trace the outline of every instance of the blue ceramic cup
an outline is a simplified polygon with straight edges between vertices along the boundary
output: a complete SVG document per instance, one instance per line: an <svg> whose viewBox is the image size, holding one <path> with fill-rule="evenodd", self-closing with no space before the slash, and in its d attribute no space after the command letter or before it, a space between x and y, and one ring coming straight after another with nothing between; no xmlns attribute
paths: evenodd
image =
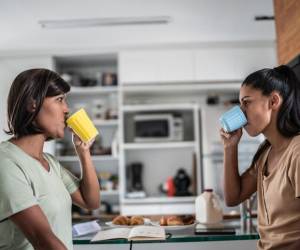
<svg viewBox="0 0 300 250"><path fill-rule="evenodd" d="M247 124L247 120L244 113L243 112L239 106L235 106L229 110L222 115L219 120L221 124L221 125L225 132L232 132L246 125Z"/></svg>

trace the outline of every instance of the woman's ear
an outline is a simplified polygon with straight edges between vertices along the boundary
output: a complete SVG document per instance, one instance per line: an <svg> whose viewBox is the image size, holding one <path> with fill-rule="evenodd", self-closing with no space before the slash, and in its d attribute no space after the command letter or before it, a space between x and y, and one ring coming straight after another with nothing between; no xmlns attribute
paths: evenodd
<svg viewBox="0 0 300 250"><path fill-rule="evenodd" d="M36 102L33 100L31 100L29 104L27 106L27 110L32 113L36 111Z"/></svg>
<svg viewBox="0 0 300 250"><path fill-rule="evenodd" d="M282 98L280 94L278 92L274 91L270 94L270 108L275 110L279 109L280 105L281 107L282 102Z"/></svg>

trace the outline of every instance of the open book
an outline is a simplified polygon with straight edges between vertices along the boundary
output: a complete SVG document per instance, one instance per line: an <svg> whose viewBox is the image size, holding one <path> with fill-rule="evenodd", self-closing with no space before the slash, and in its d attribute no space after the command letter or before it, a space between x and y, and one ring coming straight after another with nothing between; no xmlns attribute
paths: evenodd
<svg viewBox="0 0 300 250"><path fill-rule="evenodd" d="M135 226L137 227L129 228L116 228L105 230L100 231L93 237L92 242L113 239L124 239L136 241L141 240L164 240L166 239L165 232L164 228L163 228L159 226Z"/></svg>

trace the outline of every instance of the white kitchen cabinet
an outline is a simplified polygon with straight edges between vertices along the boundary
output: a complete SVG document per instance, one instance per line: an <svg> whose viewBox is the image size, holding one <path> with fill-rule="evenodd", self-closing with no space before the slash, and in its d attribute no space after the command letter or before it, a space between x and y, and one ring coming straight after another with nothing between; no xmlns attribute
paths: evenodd
<svg viewBox="0 0 300 250"><path fill-rule="evenodd" d="M167 49L129 50L120 52L119 58L120 78L123 85L145 85L153 83L159 84L168 83L194 83L199 82L203 83L208 82L218 82L241 81L250 73L261 68L274 67L277 63L275 49L275 45L262 43L237 43L224 44L219 46L212 45L212 46L197 47L182 49Z"/></svg>
<svg viewBox="0 0 300 250"><path fill-rule="evenodd" d="M122 84L141 84L157 82L174 82L193 81L195 78L195 54L193 50L185 49L169 49L167 50L148 50L126 51L121 52L119 56L120 73L120 77L122 80Z"/></svg>
<svg viewBox="0 0 300 250"><path fill-rule="evenodd" d="M256 70L263 68L272 67L276 66L276 55L274 47L235 47L237 48L232 47L228 48L212 48L198 49L196 52L196 81L207 81L238 80L242 80L250 73Z"/></svg>

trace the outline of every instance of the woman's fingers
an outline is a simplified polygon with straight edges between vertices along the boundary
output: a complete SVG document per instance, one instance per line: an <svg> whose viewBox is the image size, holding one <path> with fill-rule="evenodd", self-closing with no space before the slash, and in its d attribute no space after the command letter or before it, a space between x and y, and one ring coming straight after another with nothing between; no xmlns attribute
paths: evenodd
<svg viewBox="0 0 300 250"><path fill-rule="evenodd" d="M79 146L83 148L83 149L87 149L91 147L95 140L95 138L87 142L83 142L73 131L72 135L72 139L73 143L76 147L80 147Z"/></svg>
<svg viewBox="0 0 300 250"><path fill-rule="evenodd" d="M75 146L78 146L82 144L82 142L80 138L73 132L72 135L72 140Z"/></svg>
<svg viewBox="0 0 300 250"><path fill-rule="evenodd" d="M220 134L221 136L226 138L227 139L228 139L232 136L230 134L226 132L221 128L220 130Z"/></svg>

